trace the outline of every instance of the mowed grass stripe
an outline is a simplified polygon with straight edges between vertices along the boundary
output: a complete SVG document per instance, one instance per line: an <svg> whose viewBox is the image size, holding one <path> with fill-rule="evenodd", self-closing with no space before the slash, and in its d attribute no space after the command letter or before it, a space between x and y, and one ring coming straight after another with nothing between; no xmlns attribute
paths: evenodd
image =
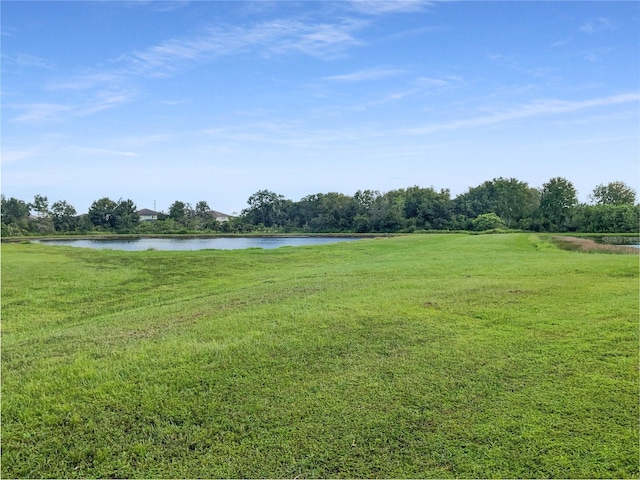
<svg viewBox="0 0 640 480"><path fill-rule="evenodd" d="M633 255L583 254L558 250L536 235L518 234L485 236L445 235L396 237L341 244L268 250L179 252L109 252L29 245L2 245L2 476L7 477L249 478L264 477L563 477L634 478L638 476L638 257Z"/></svg>

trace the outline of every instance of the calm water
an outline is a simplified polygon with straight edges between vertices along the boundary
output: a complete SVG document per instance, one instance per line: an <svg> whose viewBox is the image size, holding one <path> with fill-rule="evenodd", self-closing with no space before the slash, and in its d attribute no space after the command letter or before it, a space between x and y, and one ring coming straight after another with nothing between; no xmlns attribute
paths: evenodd
<svg viewBox="0 0 640 480"><path fill-rule="evenodd" d="M158 250L191 250L214 249L228 250L254 248L271 249L286 246L292 246L315 245L359 240L358 238L318 237L218 237L216 238L147 238L110 240L88 239L54 240L42 240L37 243L99 249L108 249L132 251L142 251L151 249Z"/></svg>

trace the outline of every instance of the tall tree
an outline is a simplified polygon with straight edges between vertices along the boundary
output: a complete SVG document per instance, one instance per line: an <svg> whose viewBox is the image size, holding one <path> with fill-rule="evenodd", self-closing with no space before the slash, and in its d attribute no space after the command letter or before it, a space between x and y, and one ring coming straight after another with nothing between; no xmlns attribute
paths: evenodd
<svg viewBox="0 0 640 480"><path fill-rule="evenodd" d="M130 232L136 228L139 222L139 217L136 211L136 206L132 200L128 199L124 200L120 199L116 202L106 197L93 202L88 212L89 219L94 226L110 230L116 230L119 232Z"/></svg>
<svg viewBox="0 0 640 480"><path fill-rule="evenodd" d="M88 215L91 222L94 226L103 228L109 230L114 228L116 224L116 213L117 203L107 197L104 197L93 202L88 211Z"/></svg>
<svg viewBox="0 0 640 480"><path fill-rule="evenodd" d="M169 207L169 217L176 221L178 223L184 226L188 226L194 214L190 204L177 200Z"/></svg>
<svg viewBox="0 0 640 480"><path fill-rule="evenodd" d="M452 204L449 190L443 189L438 192L433 187L425 188L414 186L406 189L405 193L404 214L410 223L415 223L416 228L437 229L445 229L451 217L452 209Z"/></svg>
<svg viewBox="0 0 640 480"><path fill-rule="evenodd" d="M358 190L354 195L354 200L356 204L359 214L368 214L374 205L377 198L381 196L381 192L374 190L363 190L365 191Z"/></svg>
<svg viewBox="0 0 640 480"><path fill-rule="evenodd" d="M30 212L30 206L25 202L13 197L6 199L4 195L0 195L0 211L2 227L2 235L19 235L23 233L27 226Z"/></svg>
<svg viewBox="0 0 640 480"><path fill-rule="evenodd" d="M133 231L138 225L140 220L135 203L129 199L124 200L120 199L117 204L115 210L115 219L114 226L117 231L124 233Z"/></svg>
<svg viewBox="0 0 640 480"><path fill-rule="evenodd" d="M41 218L47 216L49 212L48 208L49 206L47 197L38 194L34 196L34 201L30 205L31 209L35 211L38 217Z"/></svg>
<svg viewBox="0 0 640 480"><path fill-rule="evenodd" d="M248 218L251 223L264 225L266 227L273 227L279 215L282 204L285 200L283 196L268 190L260 190L250 196L247 202L250 207L243 210L243 214Z"/></svg>
<svg viewBox="0 0 640 480"><path fill-rule="evenodd" d="M634 205L636 201L636 191L621 181L614 181L605 185L601 184L595 187L593 191L589 196L592 201L597 205Z"/></svg>
<svg viewBox="0 0 640 480"><path fill-rule="evenodd" d="M514 178L507 179L500 177L471 188L465 193L456 197L454 202L456 213L461 214L473 219L480 215L487 213L495 213L504 221L507 227L511 228L524 219L530 217L537 207L539 200L539 194L537 190L529 187L529 185Z"/></svg>
<svg viewBox="0 0 640 480"><path fill-rule="evenodd" d="M352 228L353 219L356 211L356 206L352 197L339 193L332 192L325 194L316 194L316 208L315 215L310 222L311 230L319 232L328 232L347 231Z"/></svg>
<svg viewBox="0 0 640 480"><path fill-rule="evenodd" d="M572 208L578 204L576 189L570 181L562 177L556 177L551 179L542 186L540 193L540 197L539 212L547 229L554 230L562 230L567 228L567 224L568 216Z"/></svg>
<svg viewBox="0 0 640 480"><path fill-rule="evenodd" d="M377 198L371 210L371 220L370 226L374 231L383 232L393 232L403 229L406 223L404 215L405 198L405 194L403 190L392 190Z"/></svg>
<svg viewBox="0 0 640 480"><path fill-rule="evenodd" d="M205 201L200 201L196 203L195 208L195 215L200 218L203 219L207 216L209 211L211 210L207 202Z"/></svg>
<svg viewBox="0 0 640 480"><path fill-rule="evenodd" d="M76 219L77 213L75 208L64 200L54 202L51 207L51 212L53 219L54 227L56 231L61 231L65 232L74 230L77 224Z"/></svg>

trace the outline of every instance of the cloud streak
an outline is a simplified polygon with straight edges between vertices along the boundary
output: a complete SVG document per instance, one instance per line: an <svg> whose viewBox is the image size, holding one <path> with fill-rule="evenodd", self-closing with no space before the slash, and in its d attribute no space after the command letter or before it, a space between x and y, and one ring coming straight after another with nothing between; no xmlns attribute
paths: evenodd
<svg viewBox="0 0 640 480"><path fill-rule="evenodd" d="M28 104L17 104L9 106L13 109L19 111L18 115L10 119L10 122L24 124L35 124L54 121L60 121L67 117L72 116L80 117L90 115L105 110L113 108L130 101L134 96L132 92L120 91L98 91L87 98L78 100L76 103L60 104L55 103L39 102Z"/></svg>
<svg viewBox="0 0 640 480"><path fill-rule="evenodd" d="M43 149L39 147L35 148L14 149L4 150L4 148L0 157L2 165L7 165L20 162L41 154L43 151Z"/></svg>
<svg viewBox="0 0 640 480"><path fill-rule="evenodd" d="M346 74L325 77L325 80L340 82L355 82L375 80L400 75L406 73L406 70L380 67L381 68L375 68L358 71Z"/></svg>
<svg viewBox="0 0 640 480"><path fill-rule="evenodd" d="M359 13L370 15L378 15L398 13L407 13L423 11L427 6L432 6L435 2L420 0L353 0L348 3L348 8Z"/></svg>
<svg viewBox="0 0 640 480"><path fill-rule="evenodd" d="M123 63L130 74L166 75L186 63L224 56L255 53L265 57L297 53L301 53L320 58L333 58L342 54L346 48L361 44L354 36L355 32L364 26L364 22L352 20L333 23L306 23L291 19L284 19L265 22L250 27L226 26L209 27L204 33L188 37L170 39L154 46L124 55L119 60Z"/></svg>
<svg viewBox="0 0 640 480"><path fill-rule="evenodd" d="M18 53L11 55L2 55L3 63L4 63L3 68L7 69L7 66L11 66L21 68L41 68L51 70L55 69L55 64L52 62L41 57L24 53Z"/></svg>
<svg viewBox="0 0 640 480"><path fill-rule="evenodd" d="M568 101L552 99L536 101L513 109L482 116L445 123L427 125L404 130L405 134L418 135L429 134L441 131L463 129L489 126L516 120L540 116L568 113L594 108L636 102L640 101L640 95L636 93L629 93L581 101Z"/></svg>
<svg viewBox="0 0 640 480"><path fill-rule="evenodd" d="M304 22L294 19L277 19L248 26L225 25L208 27L199 34L170 39L142 50L132 51L115 59L113 68L53 81L44 88L50 92L82 93L86 97L68 105L42 102L9 106L21 112L10 121L17 123L38 123L60 119L64 115L90 115L131 101L135 96L134 91L128 86L141 75L152 77L166 77L194 63L208 61L220 57L235 55L257 55L267 58L280 55L302 54L322 59L330 59L342 56L348 48L362 44L354 35L367 25L366 21L354 19L325 22ZM41 58L24 56L19 59L22 63L28 63L42 67L48 65Z"/></svg>
<svg viewBox="0 0 640 480"><path fill-rule="evenodd" d="M122 151L110 149L91 147L76 146L72 146L67 148L72 151L83 155L100 156L108 156L131 157L136 157L139 155L136 152Z"/></svg>
<svg viewBox="0 0 640 480"><path fill-rule="evenodd" d="M589 35L603 31L614 30L615 28L614 24L607 18L603 17L599 17L594 20L585 23L580 27L580 31Z"/></svg>
<svg viewBox="0 0 640 480"><path fill-rule="evenodd" d="M22 111L18 116L11 119L12 122L19 123L37 123L54 120L59 118L61 114L70 112L75 108L70 105L57 104L40 102L38 103L13 105L13 108Z"/></svg>

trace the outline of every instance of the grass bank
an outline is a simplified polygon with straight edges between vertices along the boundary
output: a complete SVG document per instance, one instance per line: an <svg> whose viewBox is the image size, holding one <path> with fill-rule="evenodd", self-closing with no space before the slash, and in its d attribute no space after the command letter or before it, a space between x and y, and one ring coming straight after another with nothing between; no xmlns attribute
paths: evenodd
<svg viewBox="0 0 640 480"><path fill-rule="evenodd" d="M311 247L286 247L274 250L162 252L121 252L26 244L2 245L2 477L86 478L91 477L147 478L368 477L420 478L487 477L638 478L638 255L586 254L562 250L533 234L476 236L462 235L407 236Z"/></svg>

